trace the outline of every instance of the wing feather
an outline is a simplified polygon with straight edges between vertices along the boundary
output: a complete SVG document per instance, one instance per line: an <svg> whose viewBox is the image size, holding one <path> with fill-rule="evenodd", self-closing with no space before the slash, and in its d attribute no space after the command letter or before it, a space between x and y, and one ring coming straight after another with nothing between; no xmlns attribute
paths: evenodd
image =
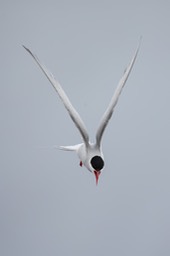
<svg viewBox="0 0 170 256"><path fill-rule="evenodd" d="M89 140L89 136L86 129L85 125L80 116L71 103L69 99L59 83L55 79L54 77L40 61L30 50L23 45L23 46L27 52L31 55L38 65L45 75L52 85L54 89L55 89L63 103L69 114L71 118L75 124L79 131L86 145L88 144Z"/></svg>
<svg viewBox="0 0 170 256"><path fill-rule="evenodd" d="M96 137L96 144L100 147L102 136L107 125L109 121L112 116L114 109L117 103L122 90L128 78L134 64L139 50L140 45L140 41L139 44L131 61L129 65L125 70L123 75L119 82L114 94L110 102L108 107L102 117L98 128L97 130Z"/></svg>

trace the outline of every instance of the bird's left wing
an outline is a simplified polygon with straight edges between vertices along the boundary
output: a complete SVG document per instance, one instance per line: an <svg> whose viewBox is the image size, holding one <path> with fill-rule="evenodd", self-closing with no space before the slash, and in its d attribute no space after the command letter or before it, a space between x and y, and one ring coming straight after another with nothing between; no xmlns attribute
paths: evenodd
<svg viewBox="0 0 170 256"><path fill-rule="evenodd" d="M89 140L89 136L86 129L85 125L80 116L71 103L69 99L59 83L56 81L54 77L47 69L39 60L29 49L24 46L23 46L27 52L31 55L38 65L43 72L46 76L54 88L57 92L64 105L68 112L71 118L75 124L79 131L86 145L88 145Z"/></svg>
<svg viewBox="0 0 170 256"><path fill-rule="evenodd" d="M96 135L96 143L100 148L101 139L104 131L113 113L115 107L117 103L118 99L125 84L131 71L137 56L139 49L140 45L140 41L139 44L131 61L129 65L126 69L120 81L119 82L115 92L111 100L109 105L101 119ZM141 42L141 39L140 40Z"/></svg>

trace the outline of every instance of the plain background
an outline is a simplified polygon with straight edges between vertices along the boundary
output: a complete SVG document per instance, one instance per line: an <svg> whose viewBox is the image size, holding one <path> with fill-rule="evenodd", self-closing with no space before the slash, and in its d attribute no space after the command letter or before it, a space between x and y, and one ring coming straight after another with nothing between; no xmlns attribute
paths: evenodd
<svg viewBox="0 0 170 256"><path fill-rule="evenodd" d="M0 8L0 137L0 256L32 256L59 255L90 256L94 255L139 256L170 256L170 207L169 203L170 193L170 120L169 116L170 100L169 68L170 64L170 28L169 1L162 0L153 1L149 0L137 1L132 0L104 1L91 0L81 1L76 0L22 1L1 0ZM103 148L106 165L96 188L94 176L84 168L79 168L79 162L75 154L54 149L54 145L70 145L82 142L81 138L59 98L45 77L21 45L23 44L32 49L58 79L74 105L82 117L93 142L98 123L112 96L117 84L134 53L141 35L143 39L138 57L110 122L103 137Z"/></svg>

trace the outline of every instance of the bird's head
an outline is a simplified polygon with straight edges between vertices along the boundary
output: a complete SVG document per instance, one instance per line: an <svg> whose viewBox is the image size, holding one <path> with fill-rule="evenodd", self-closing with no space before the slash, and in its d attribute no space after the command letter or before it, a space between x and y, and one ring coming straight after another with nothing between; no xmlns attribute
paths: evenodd
<svg viewBox="0 0 170 256"><path fill-rule="evenodd" d="M98 180L101 173L101 169L102 170L104 166L104 162L102 158L100 157L102 156L97 156L97 155L93 157L92 157L91 161L91 165L93 168L93 172L95 176L96 180L96 185L98 184Z"/></svg>

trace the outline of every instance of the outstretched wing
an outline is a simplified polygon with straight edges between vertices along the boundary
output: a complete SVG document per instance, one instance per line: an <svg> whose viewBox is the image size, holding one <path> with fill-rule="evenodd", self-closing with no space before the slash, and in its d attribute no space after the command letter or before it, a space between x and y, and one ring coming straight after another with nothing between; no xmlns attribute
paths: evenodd
<svg viewBox="0 0 170 256"><path fill-rule="evenodd" d="M88 145L89 140L89 136L87 132L86 128L80 116L71 103L69 99L59 83L56 81L54 77L47 69L39 60L29 49L24 46L23 46L27 52L31 55L38 65L43 72L46 76L54 88L57 92L64 105L68 112L71 118L75 124L79 131L86 145Z"/></svg>
<svg viewBox="0 0 170 256"><path fill-rule="evenodd" d="M134 64L139 50L140 45L140 41L139 44L131 61L129 65L126 69L120 81L119 82L115 92L111 100L109 105L101 119L99 126L97 130L96 137L96 143L100 148L100 145L103 133L109 121L112 116L114 109L118 101L118 99L125 84L131 71Z"/></svg>

